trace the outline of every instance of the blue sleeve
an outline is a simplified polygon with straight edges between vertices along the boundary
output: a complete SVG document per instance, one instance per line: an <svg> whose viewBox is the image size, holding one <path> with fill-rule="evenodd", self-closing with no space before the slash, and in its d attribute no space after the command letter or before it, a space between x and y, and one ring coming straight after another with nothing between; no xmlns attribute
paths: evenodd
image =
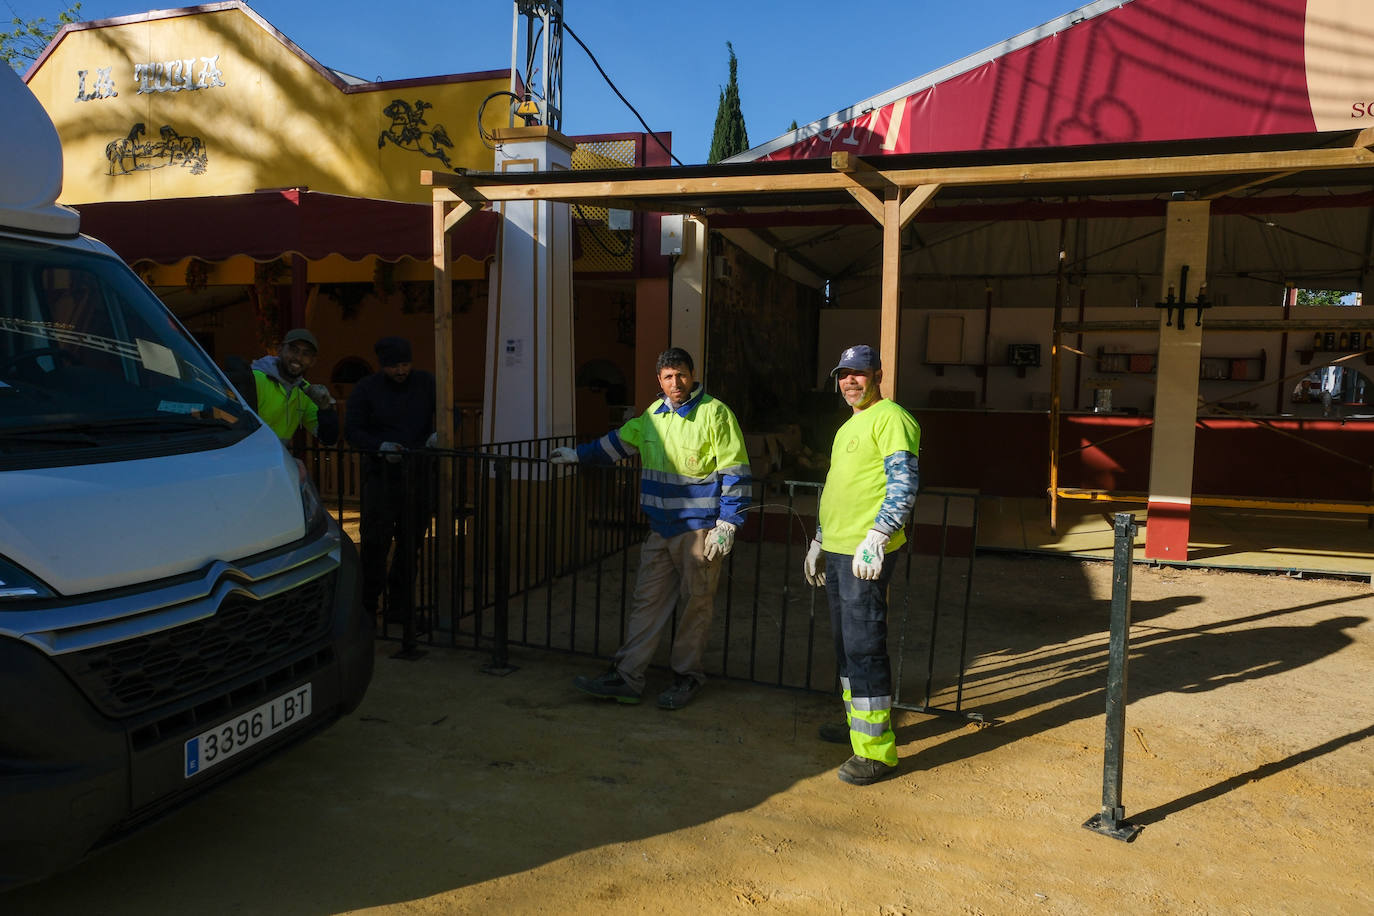
<svg viewBox="0 0 1374 916"><path fill-rule="evenodd" d="M887 483L886 492L873 526L878 531L890 535L903 528L914 507L919 483L917 456L907 451L897 451L883 459Z"/></svg>
<svg viewBox="0 0 1374 916"><path fill-rule="evenodd" d="M622 439L621 430L614 430L599 439L578 445L576 449L579 463L595 465L609 465L638 454L638 448Z"/></svg>

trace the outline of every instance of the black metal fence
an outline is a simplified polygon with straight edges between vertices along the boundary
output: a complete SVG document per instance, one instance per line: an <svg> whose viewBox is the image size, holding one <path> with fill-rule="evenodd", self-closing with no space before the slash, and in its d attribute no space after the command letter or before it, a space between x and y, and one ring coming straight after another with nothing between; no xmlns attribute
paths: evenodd
<svg viewBox="0 0 1374 916"><path fill-rule="evenodd" d="M415 574L401 595L384 595L378 610L381 637L400 641L402 653L428 645L460 646L491 651L494 667L505 667L511 646L606 658L619 647L631 611L640 547L649 527L639 508L639 468L634 461L612 466L551 466L545 456L570 439L544 439L494 444L470 451L424 450L400 455L399 470L424 517L392 546L391 561L416 555ZM820 484L790 480L779 489L756 483L749 512L721 576L707 662L707 674L812 691L833 691L837 675L824 590L809 587L800 570L814 523ZM925 490L907 532L910 545L891 556L900 565L890 587L890 644L899 707L931 712L961 712L978 502L972 491ZM327 504L356 543L360 540L361 493L368 483L368 456L342 448L306 448L299 452ZM440 478L451 480L453 533L447 544L439 535L436 497ZM672 637L669 633L659 651L665 661ZM439 582L447 580L447 601L441 600ZM446 547L447 574L440 564Z"/></svg>

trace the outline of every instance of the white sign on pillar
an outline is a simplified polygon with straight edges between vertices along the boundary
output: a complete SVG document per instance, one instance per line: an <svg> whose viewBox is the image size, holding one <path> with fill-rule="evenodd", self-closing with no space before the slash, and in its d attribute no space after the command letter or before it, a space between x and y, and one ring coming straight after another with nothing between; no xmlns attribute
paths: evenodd
<svg viewBox="0 0 1374 916"><path fill-rule="evenodd" d="M483 426L484 442L501 442L571 435L575 432L574 397L575 370L572 319L572 230L568 205L534 200L502 202L496 206L503 218L499 250L491 272ZM504 173L566 170L571 166L572 141L546 127L497 129L497 170Z"/></svg>

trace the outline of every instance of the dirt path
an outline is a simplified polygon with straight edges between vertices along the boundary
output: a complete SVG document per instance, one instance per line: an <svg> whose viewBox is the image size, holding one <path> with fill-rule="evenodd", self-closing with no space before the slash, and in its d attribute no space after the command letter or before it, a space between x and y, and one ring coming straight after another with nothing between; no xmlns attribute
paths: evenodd
<svg viewBox="0 0 1374 916"><path fill-rule="evenodd" d="M374 686L358 715L66 874L0 898L4 914L197 912L202 913L722 913L1296 913L1374 913L1374 855L1367 828L1374 811L1374 594L1368 584L1169 569L1136 571L1124 799L1128 816L1145 828L1129 846L1080 827L1100 807L1106 612L1111 567L1065 560L994 557L980 561L966 705L999 720L992 728L900 712L901 776L865 790L846 786L832 772L848 752L815 739L816 727L840 714L834 699L735 682L713 681L695 704L680 712L600 703L573 692L569 681L598 663L546 653L516 652L517 672L501 679L481 674L476 652L434 650L417 662L392 661L381 644Z"/></svg>

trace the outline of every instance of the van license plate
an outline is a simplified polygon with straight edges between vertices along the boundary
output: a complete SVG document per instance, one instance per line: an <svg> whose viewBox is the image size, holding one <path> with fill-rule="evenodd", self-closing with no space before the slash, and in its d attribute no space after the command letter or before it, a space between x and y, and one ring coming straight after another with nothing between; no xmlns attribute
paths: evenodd
<svg viewBox="0 0 1374 916"><path fill-rule="evenodd" d="M189 778L304 720L311 714L311 685L307 683L256 708L188 740L184 746L185 778Z"/></svg>

